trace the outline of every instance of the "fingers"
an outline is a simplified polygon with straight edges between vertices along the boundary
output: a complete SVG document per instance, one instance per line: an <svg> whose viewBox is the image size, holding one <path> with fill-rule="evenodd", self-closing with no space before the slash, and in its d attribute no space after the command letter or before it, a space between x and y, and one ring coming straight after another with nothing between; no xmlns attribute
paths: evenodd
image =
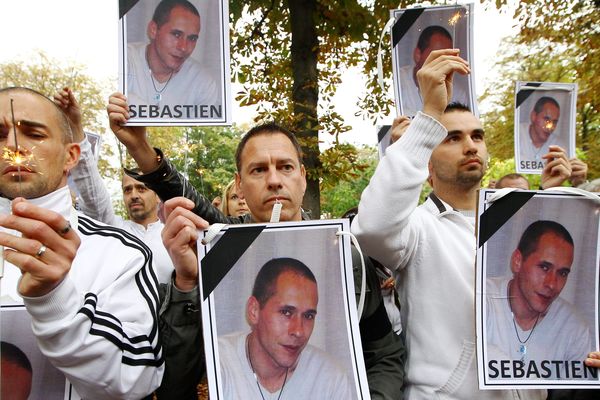
<svg viewBox="0 0 600 400"><path fill-rule="evenodd" d="M110 95L109 99L109 103L107 106L107 112L109 116L109 121L112 129L116 134L115 128L120 129L120 126L126 123L130 116L128 110L128 104L126 98L123 94L117 92Z"/></svg>
<svg viewBox="0 0 600 400"><path fill-rule="evenodd" d="M206 221L191 211L195 206L194 202L184 197L177 197L171 199L164 203L164 210L166 218L168 224L170 219L175 217L181 215L190 220L193 225L198 229L207 229L209 225ZM178 211L174 214L173 214L176 209Z"/></svg>
<svg viewBox="0 0 600 400"><path fill-rule="evenodd" d="M69 107L70 103L70 99L69 92L68 88L64 88L60 90L53 96L54 103L62 109L65 109Z"/></svg>
<svg viewBox="0 0 600 400"><path fill-rule="evenodd" d="M176 198L170 200L165 203L165 209L168 213L167 221L161 235L164 244L173 262L176 272L176 277L175 282L177 287L182 290L190 290L197 285L198 275L198 263L196 251L196 243L198 239L198 224L205 228L209 225L186 207L190 207L189 200L184 198ZM180 204L185 206L174 206ZM191 206L193 209L193 202Z"/></svg>
<svg viewBox="0 0 600 400"><path fill-rule="evenodd" d="M75 255L80 243L80 239L73 229L65 229L70 223L59 214L43 208L31 204L21 198L16 198L12 204L12 215L0 215L0 225L8 229L12 229L21 232L23 236L30 239L34 239L45 245L52 250L72 259Z"/></svg>
<svg viewBox="0 0 600 400"><path fill-rule="evenodd" d="M470 67L467 61L459 57L459 49L444 49L431 52L423 66L417 73L417 77L419 84L419 88L423 101L423 112L439 120L452 96L453 77L454 73L466 74L470 73Z"/></svg>
<svg viewBox="0 0 600 400"><path fill-rule="evenodd" d="M22 236L20 237L5 233L0 234L0 244L6 247L4 253L5 259L21 269L23 275L19 283L19 292L24 296L41 296L51 291L61 282L68 273L80 243L79 237L70 227L67 220L57 213L33 205L20 198L13 200L11 215L0 215L0 226L21 232Z"/></svg>
<svg viewBox="0 0 600 400"><path fill-rule="evenodd" d="M585 365L589 367L593 367L600 368L600 352L592 352L588 354L588 358L585 359Z"/></svg>
<svg viewBox="0 0 600 400"><path fill-rule="evenodd" d="M576 187L585 182L587 178L588 166L584 161L574 158L569 160L571 167L572 173L571 171L570 181L573 186Z"/></svg>
<svg viewBox="0 0 600 400"><path fill-rule="evenodd" d="M391 142L394 143L401 137L408 128L410 124L410 118L406 116L401 116L395 118L392 125L391 136Z"/></svg>

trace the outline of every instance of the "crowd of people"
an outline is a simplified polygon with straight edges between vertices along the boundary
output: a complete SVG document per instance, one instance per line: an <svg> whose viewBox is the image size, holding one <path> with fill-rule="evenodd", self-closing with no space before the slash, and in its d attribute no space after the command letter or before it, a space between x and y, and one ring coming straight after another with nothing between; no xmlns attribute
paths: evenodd
<svg viewBox="0 0 600 400"><path fill-rule="evenodd" d="M68 379L82 398L145 399L197 399L197 385L205 374L198 279L198 232L216 223L239 224L270 221L275 204L281 205L280 221L302 221L310 217L301 207L307 183L300 146L293 132L273 122L253 127L244 135L235 151L236 177L226 186L219 207L203 196L147 138L145 127L125 125L131 116L128 100L122 93L111 94L106 108L111 129L138 165L136 169L123 170L122 191L128 219L116 215L82 125L81 110L73 92L65 87L51 99L29 88L0 89L1 143L7 153L30 160L20 164L10 157L2 157L0 235L5 265L2 292L12 302L24 304L32 319L32 328L41 351ZM412 121L402 116L394 120L392 142L362 195L351 226L365 254L352 248L353 265L365 264L365 269L354 268L356 297L366 297L360 323L362 350L371 399L554 399L594 397L591 391L551 391L536 389L480 390L478 385L475 324L475 207L489 159L482 122L463 104L451 102L453 74L470 74L470 67L455 49L432 50L415 74L423 105ZM319 398L345 398L348 384L324 361L321 374L298 368L300 356L322 359L308 343L316 314L317 286L311 271L298 260L277 259L277 271L248 300L247 320L252 329L248 335L232 338L225 358L234 364L224 374L242 388L227 387L230 398ZM305 337L282 353L268 329L269 307L287 292L292 282L302 283L305 295L297 304L308 327L300 333L290 330L289 335ZM599 181L587 182L587 165L578 159L568 159L562 147L549 144L539 189L561 186L565 181L589 191L599 191ZM526 273L516 267L513 280L499 284L500 289L514 294L516 320L524 336L544 321L553 298L533 311L527 308L527 292L518 286ZM567 248L560 274L563 284L573 261L573 241L558 228L538 234ZM495 181L495 187L530 189L526 177L513 173ZM305 375L316 384L303 391L284 391L286 383ZM515 249L515 265L526 265L532 254L539 255L538 239L530 250ZM589 367L600 368L600 352L591 352L580 361ZM424 181L433 189L424 204L417 204ZM67 180L71 175L79 211L75 210ZM22 369L29 383L31 366ZM361 280L366 281L366 290L361 294ZM389 308L385 295L393 299Z"/></svg>

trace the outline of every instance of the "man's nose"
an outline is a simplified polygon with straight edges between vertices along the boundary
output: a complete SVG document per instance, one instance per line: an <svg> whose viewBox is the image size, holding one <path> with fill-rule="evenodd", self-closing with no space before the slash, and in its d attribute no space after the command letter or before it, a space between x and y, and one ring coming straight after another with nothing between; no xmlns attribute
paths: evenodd
<svg viewBox="0 0 600 400"><path fill-rule="evenodd" d="M293 316L292 315L288 328L288 333L292 336L299 338L303 338L304 336L304 320L302 316L298 314L297 314Z"/></svg>
<svg viewBox="0 0 600 400"><path fill-rule="evenodd" d="M544 285L548 288L552 290L555 290L557 283L558 278L555 272L551 272L547 273L544 279Z"/></svg>
<svg viewBox="0 0 600 400"><path fill-rule="evenodd" d="M478 151L477 147L475 143L470 136L465 137L464 146L464 153L467 154L476 154Z"/></svg>
<svg viewBox="0 0 600 400"><path fill-rule="evenodd" d="M268 188L271 190L278 190L282 188L282 184L280 176L276 168L274 167L270 167L268 171L266 176Z"/></svg>
<svg viewBox="0 0 600 400"><path fill-rule="evenodd" d="M179 38L177 42L177 49L182 52L187 53L191 52L190 51L190 44L188 40L184 37L180 38Z"/></svg>
<svg viewBox="0 0 600 400"><path fill-rule="evenodd" d="M18 138L15 138L15 134L13 129L10 129L10 130L7 135L6 140L6 147L12 150L16 150L16 147L18 143ZM19 134L17 130L17 135Z"/></svg>

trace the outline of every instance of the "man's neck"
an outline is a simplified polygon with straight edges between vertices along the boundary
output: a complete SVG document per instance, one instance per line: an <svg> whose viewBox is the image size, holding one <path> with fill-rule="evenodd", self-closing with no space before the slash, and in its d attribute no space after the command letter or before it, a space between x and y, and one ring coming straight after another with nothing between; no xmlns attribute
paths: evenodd
<svg viewBox="0 0 600 400"><path fill-rule="evenodd" d="M512 278L508 284L507 288L509 305L515 322L524 332L530 330L543 318L542 314L530 309L521 299L523 298L514 293L519 289L515 288L516 282Z"/></svg>
<svg viewBox="0 0 600 400"><path fill-rule="evenodd" d="M146 46L145 52L145 56L148 67L152 75L157 82L163 83L170 79L175 72L171 69L164 66L157 60L158 57L155 53L151 44Z"/></svg>
<svg viewBox="0 0 600 400"><path fill-rule="evenodd" d="M453 208L457 210L475 210L477 198L477 191L481 185L477 184L470 188L466 188L456 185L437 184L433 191L437 197L447 203Z"/></svg>
<svg viewBox="0 0 600 400"><path fill-rule="evenodd" d="M134 222L138 224L143 226L146 230L147 229L149 224L157 222L160 219L156 216L152 217L151 217L139 220L131 219Z"/></svg>
<svg viewBox="0 0 600 400"><path fill-rule="evenodd" d="M271 360L269 355L260 351L260 344L252 332L247 337L246 341L248 361L255 375L260 384L271 393L275 392L281 389L287 378L289 378L288 374L292 374L292 369L285 368L277 365Z"/></svg>

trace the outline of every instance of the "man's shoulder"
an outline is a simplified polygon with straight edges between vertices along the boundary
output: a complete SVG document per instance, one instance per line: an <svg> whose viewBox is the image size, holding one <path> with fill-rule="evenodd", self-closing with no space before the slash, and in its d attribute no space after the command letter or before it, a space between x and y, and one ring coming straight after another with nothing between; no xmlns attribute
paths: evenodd
<svg viewBox="0 0 600 400"><path fill-rule="evenodd" d="M305 368L314 368L318 370L327 370L339 372L343 372L341 368L335 360L327 353L323 350L315 346L308 344L304 349L302 353L303 364Z"/></svg>

